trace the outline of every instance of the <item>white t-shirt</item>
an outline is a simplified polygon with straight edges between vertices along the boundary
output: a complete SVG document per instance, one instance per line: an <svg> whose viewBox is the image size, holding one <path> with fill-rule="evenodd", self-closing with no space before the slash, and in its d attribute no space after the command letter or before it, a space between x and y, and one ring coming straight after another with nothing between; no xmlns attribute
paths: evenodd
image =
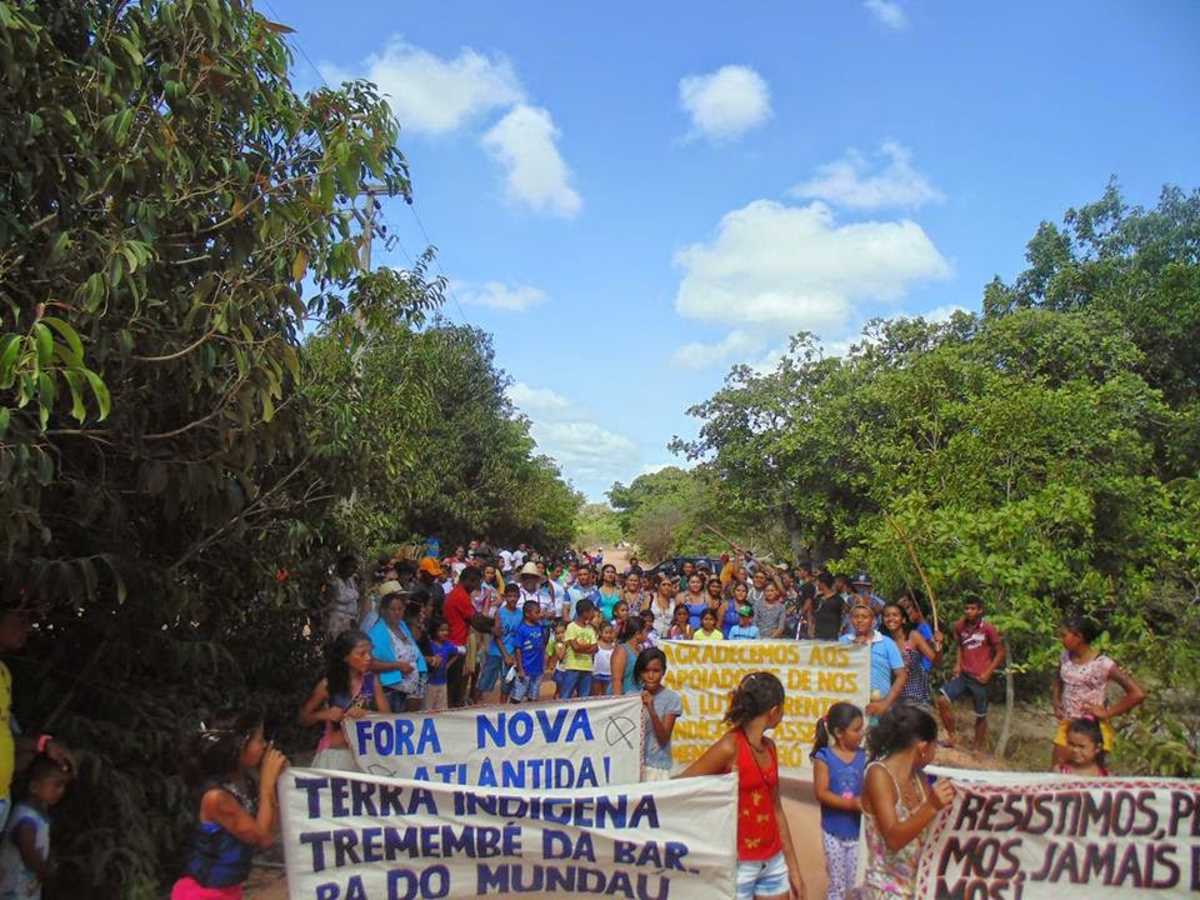
<svg viewBox="0 0 1200 900"><path fill-rule="evenodd" d="M593 669L593 675L606 675L611 676L612 672L611 667L611 659L616 646L615 644L607 649L600 647L599 646L594 656Z"/></svg>

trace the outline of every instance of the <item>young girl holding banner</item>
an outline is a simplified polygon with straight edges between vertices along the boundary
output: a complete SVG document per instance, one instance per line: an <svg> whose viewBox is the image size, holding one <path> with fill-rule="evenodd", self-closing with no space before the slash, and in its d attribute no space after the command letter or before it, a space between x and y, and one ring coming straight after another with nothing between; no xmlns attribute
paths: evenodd
<svg viewBox="0 0 1200 900"><path fill-rule="evenodd" d="M299 715L300 724L307 727L322 724L322 733L312 762L313 768L358 771L340 725L344 717L360 718L370 712L388 713L389 707L376 673L370 671L372 659L372 644L368 635L356 630L347 630L337 636L327 647L327 675L316 686L301 708Z"/></svg>
<svg viewBox="0 0 1200 900"><path fill-rule="evenodd" d="M732 728L678 777L688 777L727 773L736 769L739 775L739 791L737 829L738 864L736 900L803 900L805 889L779 793L778 757L774 742L765 736L765 732L778 726L783 718L784 690L778 678L769 672L755 672L746 676L734 693L725 720Z"/></svg>
<svg viewBox="0 0 1200 900"><path fill-rule="evenodd" d="M917 707L899 705L888 710L868 733L867 742L871 761L866 770L862 805L864 817L867 868L864 885L859 895L864 900L891 900L914 897L917 868L923 842L923 833L939 811L953 800L955 788L948 780L941 780L928 788L923 768L935 758L938 725L932 716Z"/></svg>

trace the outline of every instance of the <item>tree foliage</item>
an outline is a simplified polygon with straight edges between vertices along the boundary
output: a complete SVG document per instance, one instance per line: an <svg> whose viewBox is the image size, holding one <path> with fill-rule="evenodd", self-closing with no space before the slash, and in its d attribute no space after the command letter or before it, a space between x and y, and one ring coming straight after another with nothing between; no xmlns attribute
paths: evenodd
<svg viewBox="0 0 1200 900"><path fill-rule="evenodd" d="M484 535L515 542L528 542L551 551L565 547L573 537L575 514L582 498L565 484L554 461L537 454L528 421L516 415L505 393L510 379L496 366L490 335L478 329L438 320L433 327L418 331L398 322L376 328L354 356L346 352L357 330L353 321L344 320L310 340L306 349L314 373L305 391L317 398L337 397L347 382L353 382L354 402L350 409L324 403L323 427L337 445L337 455L347 458L336 518L355 546L372 548L402 542L411 535L436 533L450 543ZM422 284L424 272L414 271L409 283Z"/></svg>
<svg viewBox="0 0 1200 900"><path fill-rule="evenodd" d="M1196 531L1200 365L1194 337L1200 330L1200 197L1168 187L1154 210L1127 207L1112 184L1100 202L1067 213L1062 229L1044 222L1028 246L1029 268L1008 285L996 280L985 289L983 317L960 314L944 324L908 319L872 322L863 341L844 358L825 358L809 336L799 335L775 371L763 375L738 366L713 398L690 411L702 420L698 440L675 445L710 466L737 507L786 521L795 547L845 568L868 566L889 592L919 582L906 545L911 542L943 603L943 620L956 614L964 591L980 591L991 600L992 617L1010 636L1017 668L1035 678L1057 662L1056 626L1066 612L1081 608L1105 624L1107 647L1160 690L1128 729L1158 728L1173 734L1170 752L1140 752L1140 768L1183 773L1199 772L1200 726L1194 704L1169 687L1200 678L1200 653L1182 636L1200 624L1200 532Z"/></svg>
<svg viewBox="0 0 1200 900"><path fill-rule="evenodd" d="M152 898L177 871L179 848L195 814L176 773L178 736L194 728L205 710L254 702L288 722L320 663L306 632L310 607L335 553L437 527L453 538L489 529L498 539L567 541L578 499L528 437L528 425L508 408L486 334L425 320L441 304L442 282L427 276L428 254L409 271L361 269L367 234L352 207L364 181L406 198L409 171L396 145L399 127L372 85L356 82L299 96L290 85L286 27L263 17L243 0L0 0L0 493L5 561L0 587L8 601L37 606L43 615L27 656L13 660L17 718L52 729L81 750L81 777L68 796L54 841L70 896Z"/></svg>
<svg viewBox="0 0 1200 900"><path fill-rule="evenodd" d="M714 527L723 534L750 547L757 540L769 540L774 534L768 522L758 522L754 528L726 508L722 492L708 467L702 466L689 470L669 466L656 472L640 475L627 486L615 482L608 495L624 535L638 545L648 560L657 560L673 555L718 554L729 550L728 542L713 531Z"/></svg>

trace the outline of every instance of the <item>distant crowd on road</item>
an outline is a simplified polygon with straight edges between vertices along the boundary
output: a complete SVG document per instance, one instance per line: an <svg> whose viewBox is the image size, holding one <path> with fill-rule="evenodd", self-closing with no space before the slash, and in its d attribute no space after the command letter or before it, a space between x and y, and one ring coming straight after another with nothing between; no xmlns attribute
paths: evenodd
<svg viewBox="0 0 1200 900"><path fill-rule="evenodd" d="M317 630L325 632L326 670L299 711L300 723L319 729L313 767L357 771L341 727L342 719L493 703L636 694L643 702L643 781L672 778L671 734L683 710L680 696L666 686L667 657L659 647L662 641L833 640L870 646L870 702L863 708L838 702L819 720L812 755L831 897L910 897L925 827L954 796L954 787L923 775L939 744L954 741L954 702L969 697L975 713L974 743L981 748L987 735L988 686L1007 658L1003 635L986 619L983 599L969 596L947 636L927 621L923 596L907 590L893 602L879 596L866 572L847 577L804 562L791 566L771 565L737 549L710 563L702 559L644 569L634 556L622 572L598 551L549 558L524 545L499 550L474 540L444 557L433 548L418 559L397 555L379 559L364 579L355 555L339 559L323 591ZM205 725L189 746L187 775L200 796L194 842L172 900L231 900L240 896L255 851L272 843L278 823L275 783L288 762L263 736L262 717L255 713L230 712ZM738 770L738 897L800 898L805 890L779 798L778 755L769 733L783 718L784 690L774 672L748 675L731 697L727 734L676 778ZM1099 632L1091 621L1073 616L1061 625L1062 655L1051 699L1060 724L1052 739L1054 770L1079 776L1105 776L1114 735L1110 721L1140 703L1145 693L1127 673L1092 646ZM951 674L934 695L932 683L948 637L955 657ZM866 829L866 881L856 877L859 829ZM1109 682L1125 688L1118 701L1107 703ZM948 741L938 741L939 715Z"/></svg>

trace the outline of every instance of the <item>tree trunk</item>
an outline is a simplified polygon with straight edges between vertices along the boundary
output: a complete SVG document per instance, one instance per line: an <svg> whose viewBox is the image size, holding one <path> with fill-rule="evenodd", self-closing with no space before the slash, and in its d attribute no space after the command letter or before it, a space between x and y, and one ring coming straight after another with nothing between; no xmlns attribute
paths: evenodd
<svg viewBox="0 0 1200 900"><path fill-rule="evenodd" d="M1011 734L1011 727L1014 705L1014 694L1015 696L1013 669L1010 663L1009 649L1007 639L1005 639L1004 644L1006 656L1005 663L1005 712L1000 733L998 737L994 756L1001 758L1006 758L1007 747Z"/></svg>
<svg viewBox="0 0 1200 900"><path fill-rule="evenodd" d="M808 555L808 547L804 542L800 527L799 515L796 510L791 504L785 503L782 508L782 513L781 517L787 533L789 546L793 561L805 559Z"/></svg>

